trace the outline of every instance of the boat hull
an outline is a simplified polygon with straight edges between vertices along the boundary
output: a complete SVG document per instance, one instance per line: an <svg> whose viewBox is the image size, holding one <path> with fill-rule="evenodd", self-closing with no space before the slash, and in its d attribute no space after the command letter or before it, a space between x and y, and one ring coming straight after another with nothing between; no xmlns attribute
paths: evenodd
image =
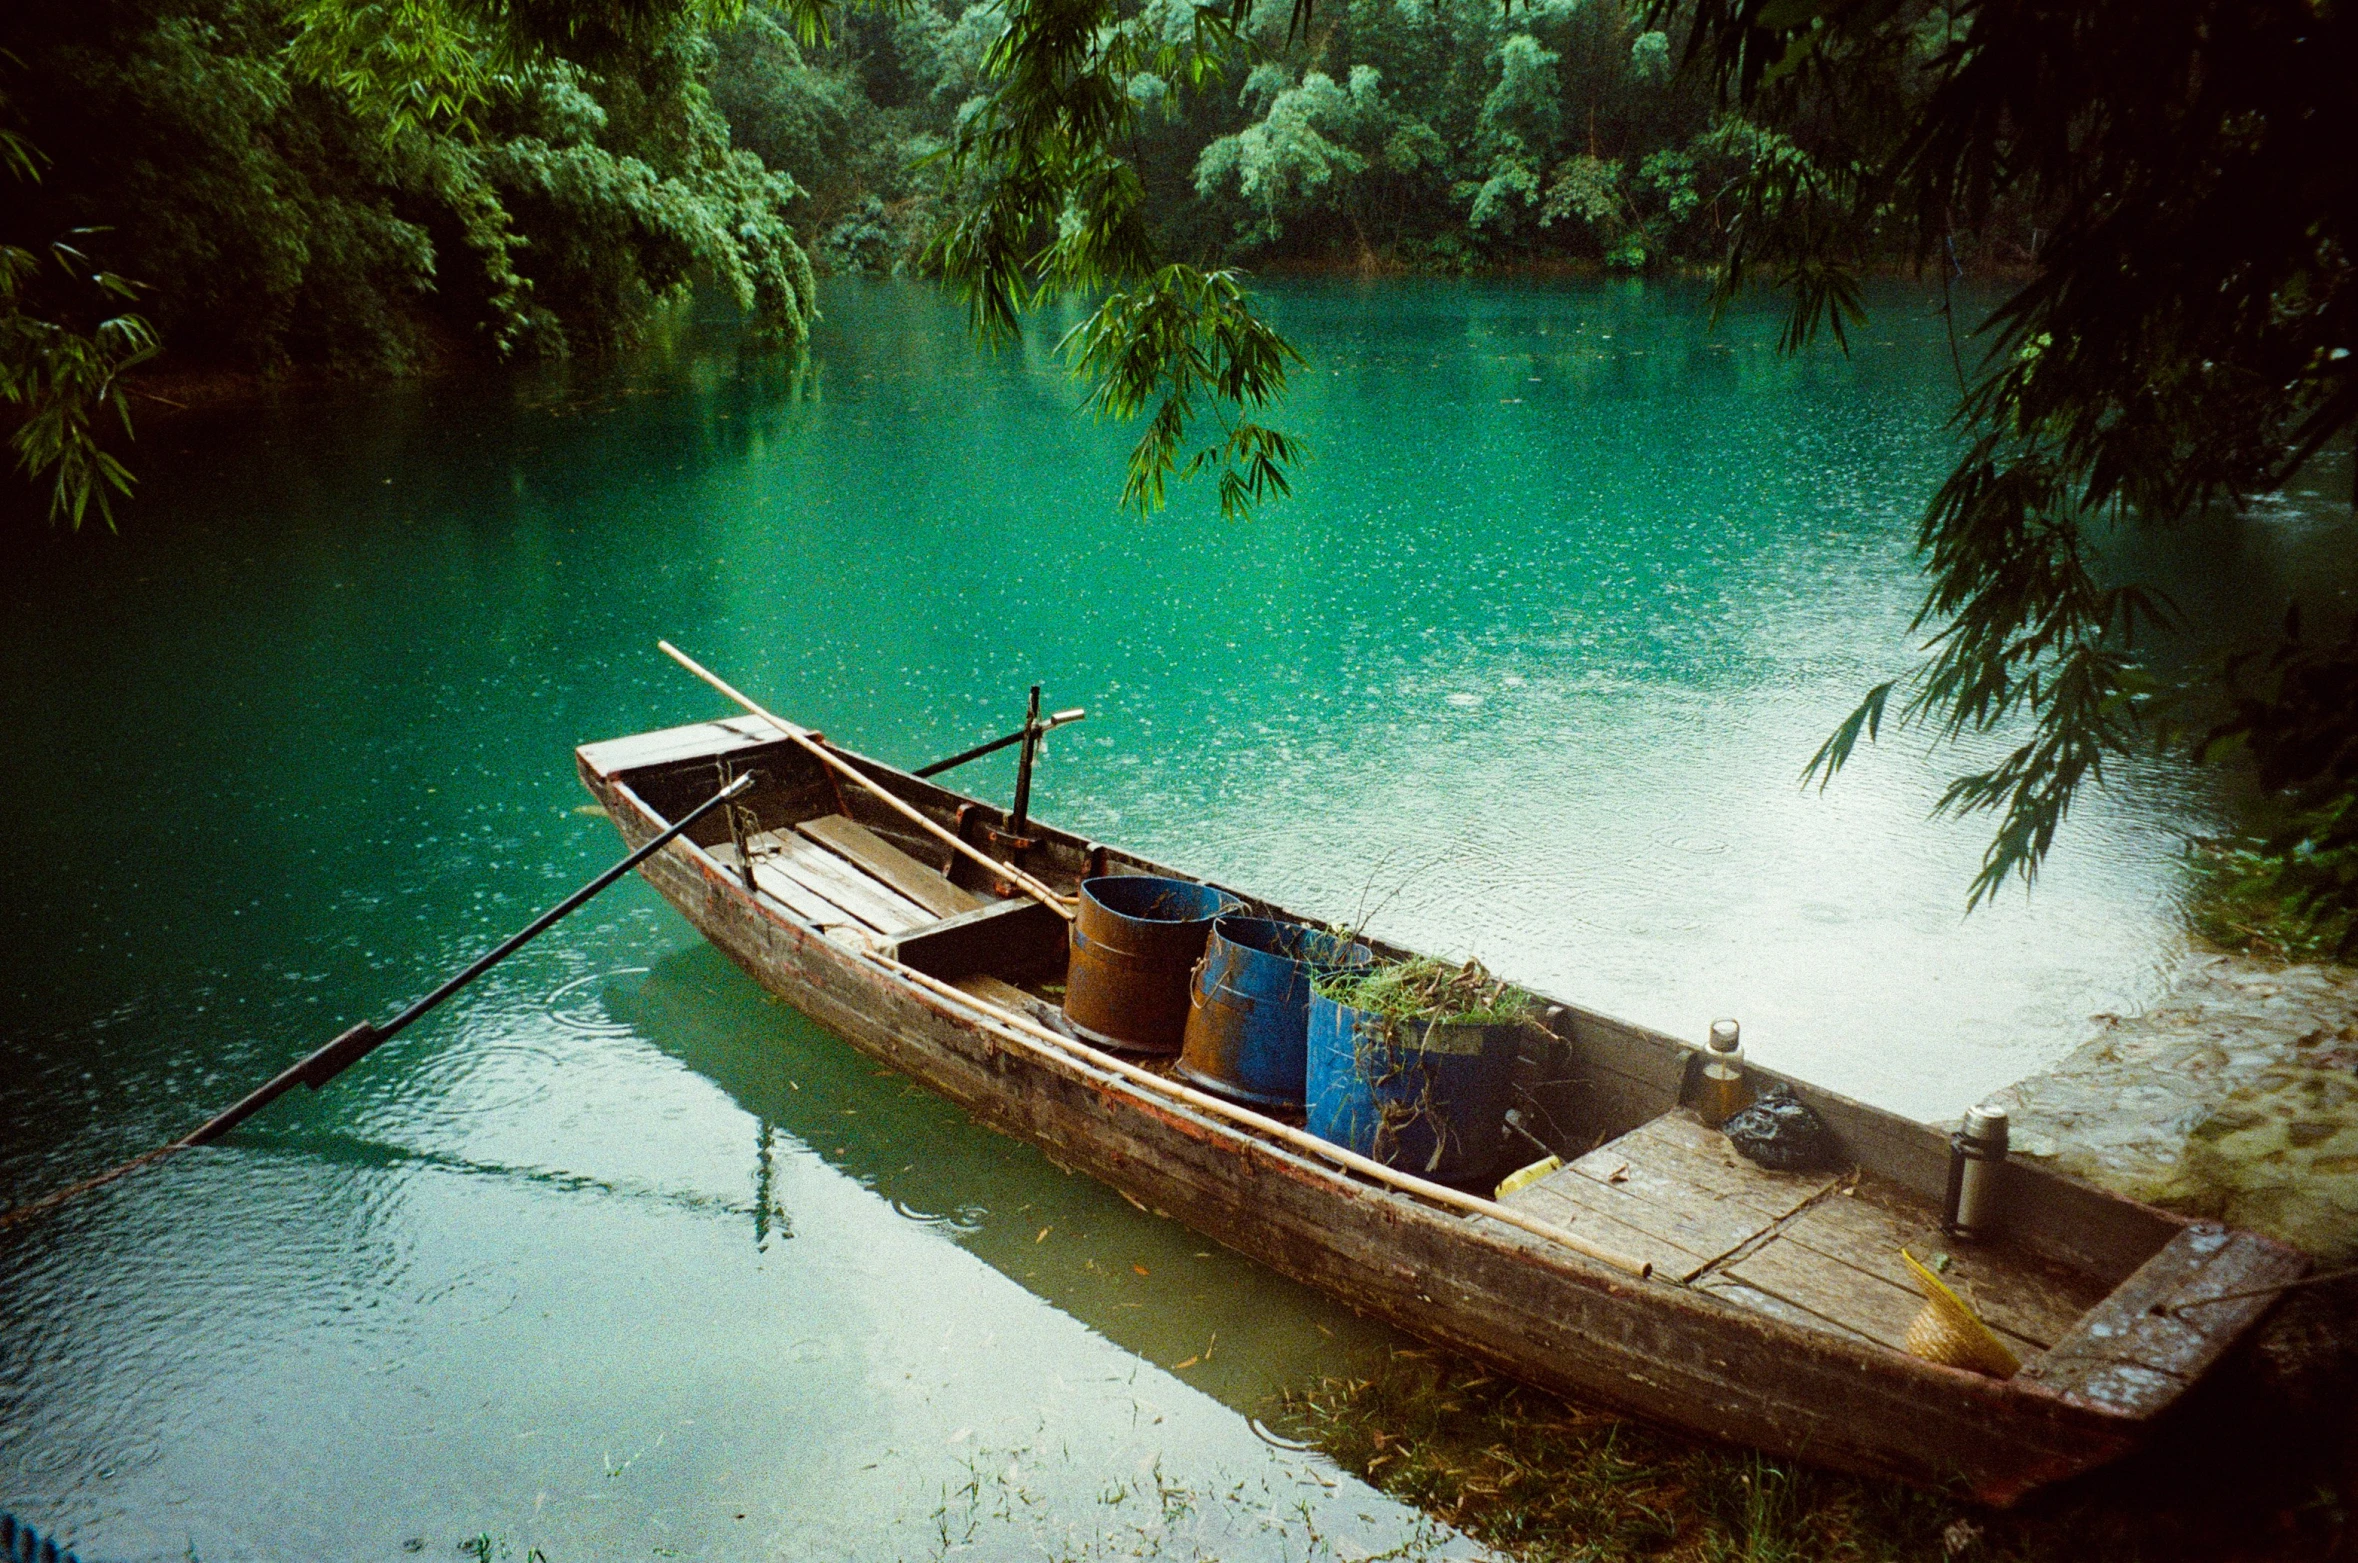
<svg viewBox="0 0 2358 1563"><path fill-rule="evenodd" d="M1947 1489L1997 1505L2115 1458L2141 1438L2149 1421L2031 1381L2002 1382L1849 1343L1676 1285L1638 1280L1501 1225L1467 1219L1352 1178L1069 1056L1029 1047L781 911L684 842L654 856L641 871L663 897L760 984L869 1055L953 1101L980 1121L1025 1141L1231 1249L1412 1333L1550 1389L1703 1434L1824 1465ZM666 822L616 776L585 758L582 777L632 846L656 835Z"/></svg>

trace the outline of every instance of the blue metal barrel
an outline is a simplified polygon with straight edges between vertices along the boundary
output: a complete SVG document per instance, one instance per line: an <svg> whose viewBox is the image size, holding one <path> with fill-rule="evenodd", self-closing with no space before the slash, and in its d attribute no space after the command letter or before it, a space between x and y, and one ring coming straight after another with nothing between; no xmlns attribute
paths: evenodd
<svg viewBox="0 0 2358 1563"><path fill-rule="evenodd" d="M1189 974L1203 953L1214 918L1244 905L1237 897L1211 886L1172 878L1116 875L1084 879L1076 916L1070 927L1065 1013L1079 1031L1098 1044L1122 1050L1171 1054L1181 1050L1188 1009Z"/></svg>
<svg viewBox="0 0 2358 1563"><path fill-rule="evenodd" d="M1393 1022L1314 994L1307 1014L1306 1123L1311 1133L1404 1171L1447 1183L1484 1178L1499 1160L1516 1050L1516 1023L1478 1026Z"/></svg>
<svg viewBox="0 0 2358 1563"><path fill-rule="evenodd" d="M1195 971L1178 1074L1223 1095L1259 1105L1300 1106L1304 1097L1307 1022L1312 980L1319 972L1368 966L1374 959L1369 948L1304 925L1230 914L1215 920L1202 962Z"/></svg>

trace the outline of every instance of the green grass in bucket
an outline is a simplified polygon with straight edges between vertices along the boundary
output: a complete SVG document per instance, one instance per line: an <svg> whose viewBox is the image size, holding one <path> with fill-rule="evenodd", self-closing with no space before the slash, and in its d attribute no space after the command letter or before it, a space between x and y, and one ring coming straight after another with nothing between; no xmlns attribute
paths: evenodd
<svg viewBox="0 0 2358 1563"><path fill-rule="evenodd" d="M1434 1145L1423 1171L1430 1174L1440 1166L1454 1129L1435 1097L1435 1079L1428 1065L1427 1044L1433 1026L1466 1027L1512 1024L1526 1020L1534 1004L1529 995L1497 978L1473 959L1459 964L1430 956L1320 974L1312 985L1317 995L1371 1017L1355 1024L1351 1033L1353 1071L1361 1081L1387 1094L1375 1104L1377 1116L1371 1155L1392 1164L1404 1133L1422 1121L1434 1126Z"/></svg>
<svg viewBox="0 0 2358 1563"><path fill-rule="evenodd" d="M1420 1022L1472 1026L1510 1023L1527 1018L1533 1002L1528 994L1489 973L1477 960L1459 964L1432 957L1420 957L1406 961L1379 962L1371 967L1329 971L1318 976L1313 988L1322 997L1394 1022Z"/></svg>

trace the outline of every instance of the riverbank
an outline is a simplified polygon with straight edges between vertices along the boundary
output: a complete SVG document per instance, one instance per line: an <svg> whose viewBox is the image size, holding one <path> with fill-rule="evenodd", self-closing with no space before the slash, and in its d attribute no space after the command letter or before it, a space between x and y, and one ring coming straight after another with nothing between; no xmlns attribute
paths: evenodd
<svg viewBox="0 0 2358 1563"><path fill-rule="evenodd" d="M2358 970L2317 964L2290 965L2225 952L2192 956L2167 997L2138 1015L2100 1015L2100 1033L2053 1067L2019 1082L1996 1097L2012 1118L2014 1151L2131 1197L2264 1233L2301 1247L2325 1267L2358 1262Z"/></svg>

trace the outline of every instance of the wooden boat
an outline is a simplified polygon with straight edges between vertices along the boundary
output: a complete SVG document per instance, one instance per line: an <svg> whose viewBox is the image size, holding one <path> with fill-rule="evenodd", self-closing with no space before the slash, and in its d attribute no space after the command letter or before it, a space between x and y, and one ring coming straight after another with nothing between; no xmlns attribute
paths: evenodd
<svg viewBox="0 0 2358 1563"><path fill-rule="evenodd" d="M1014 835L1007 812L753 715L588 744L576 754L582 779L634 847L747 769L759 776L735 817L718 810L641 869L658 891L756 980L879 1061L940 1092L973 1115L1281 1273L1527 1381L1672 1425L1820 1464L1959 1491L1999 1505L2133 1448L2269 1307L2268 1288L2306 1273L2304 1257L2262 1237L2163 1212L2017 1161L2002 1166L2003 1234L1972 1246L1939 1235L1948 1141L1938 1130L1790 1080L1834 1133L1843 1171L1780 1175L1742 1161L1690 1111L1700 1071L1694 1046L1547 998L1515 1065L1522 1116L1569 1165L1496 1206L1379 1181L1319 1150L1301 1131L1226 1105L1077 1039L1052 1002L1066 957L1065 918L936 838L986 844L1062 896L1093 875L1179 871L1036 823ZM1900 1250L1952 1255L1947 1274L2024 1364L2006 1380L1922 1360L1902 1344L1923 1300L1903 1269ZM1542 1234L1550 1232L1644 1262L1645 1279ZM1291 915L1248 892L1224 886L1261 916Z"/></svg>

